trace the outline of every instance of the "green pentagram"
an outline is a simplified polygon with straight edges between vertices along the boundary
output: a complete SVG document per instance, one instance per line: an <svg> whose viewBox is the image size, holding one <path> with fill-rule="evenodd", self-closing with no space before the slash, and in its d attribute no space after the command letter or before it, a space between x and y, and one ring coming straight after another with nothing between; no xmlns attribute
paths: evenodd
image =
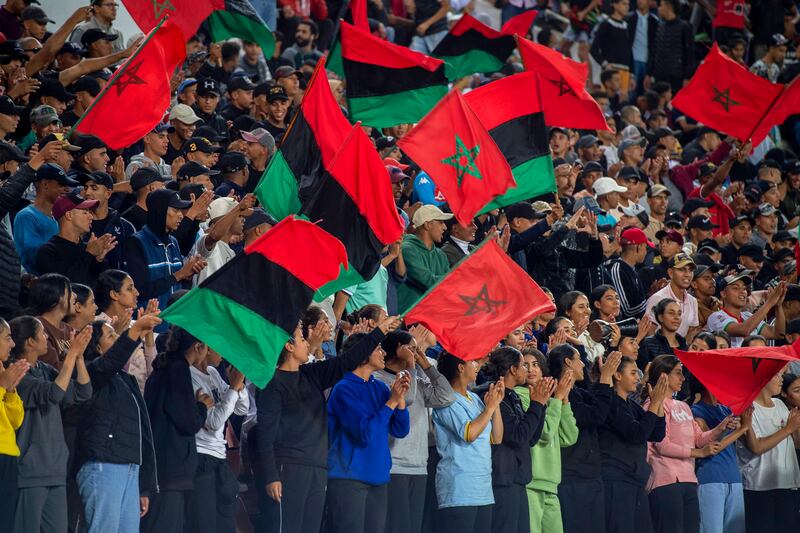
<svg viewBox="0 0 800 533"><path fill-rule="evenodd" d="M171 11L176 12L176 9L170 0L161 0L159 3L159 0L151 0L155 14L155 19L159 21L162 17L165 11Z"/></svg>
<svg viewBox="0 0 800 533"><path fill-rule="evenodd" d="M459 295L459 298L469 306L465 312L465 316L470 316L482 312L490 314L497 314L497 308L507 303L506 301L498 300L493 300L489 297L487 285L484 284L477 296L473 296Z"/></svg>
<svg viewBox="0 0 800 533"><path fill-rule="evenodd" d="M456 145L456 152L451 156L442 160L441 163L452 166L456 169L457 173L458 185L460 186L465 175L468 174L479 180L483 179L476 164L475 159L481 150L478 144L469 150L457 134L455 137Z"/></svg>
<svg viewBox="0 0 800 533"><path fill-rule="evenodd" d="M712 85L712 88L715 93L714 97L712 98L712 102L718 103L724 108L726 112L730 112L730 107L735 106L741 105L741 103L733 100L730 96L730 87L725 89L721 91Z"/></svg>
<svg viewBox="0 0 800 533"><path fill-rule="evenodd" d="M119 96L126 90L129 85L146 85L146 81L138 75L138 71L142 65L143 61L139 61L136 65L132 65L126 68L124 72L120 76L114 83L117 90L117 95Z"/></svg>

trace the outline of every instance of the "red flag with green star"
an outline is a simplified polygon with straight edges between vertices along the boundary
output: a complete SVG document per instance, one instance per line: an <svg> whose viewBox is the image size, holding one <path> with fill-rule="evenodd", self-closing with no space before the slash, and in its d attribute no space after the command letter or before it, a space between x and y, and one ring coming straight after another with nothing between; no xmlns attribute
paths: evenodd
<svg viewBox="0 0 800 533"><path fill-rule="evenodd" d="M758 125L781 94L783 88L783 84L774 84L752 73L722 53L716 43L687 85L676 94L672 101L673 106L690 117L710 127L732 136L744 142L752 136L754 146L762 141L768 129L756 131Z"/></svg>
<svg viewBox="0 0 800 533"><path fill-rule="evenodd" d="M454 90L444 97L422 120L416 127L398 142L401 149L430 176L444 195L457 220L467 226L479 210L495 197L502 194L516 184L508 163L499 148L475 113L466 102L458 90Z"/></svg>

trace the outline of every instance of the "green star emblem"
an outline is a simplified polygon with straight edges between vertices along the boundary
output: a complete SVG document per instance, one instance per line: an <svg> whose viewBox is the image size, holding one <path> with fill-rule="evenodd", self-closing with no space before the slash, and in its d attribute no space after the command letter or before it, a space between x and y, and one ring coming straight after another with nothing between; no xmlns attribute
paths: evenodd
<svg viewBox="0 0 800 533"><path fill-rule="evenodd" d="M176 9L170 0L151 0L155 14L155 19L160 20L164 14L165 11L171 11L176 12Z"/></svg>
<svg viewBox="0 0 800 533"><path fill-rule="evenodd" d="M741 103L733 100L730 95L730 87L725 89L721 91L712 85L712 88L715 94L713 98L712 97L712 102L718 103L724 108L726 112L730 112L730 107L741 105Z"/></svg>
<svg viewBox="0 0 800 533"><path fill-rule="evenodd" d="M483 179L477 167L475 160L480 151L478 144L469 150L460 137L456 134L455 138L456 144L456 152L451 156L442 160L440 163L455 167L457 173L458 185L460 186L465 175L469 174L479 180Z"/></svg>

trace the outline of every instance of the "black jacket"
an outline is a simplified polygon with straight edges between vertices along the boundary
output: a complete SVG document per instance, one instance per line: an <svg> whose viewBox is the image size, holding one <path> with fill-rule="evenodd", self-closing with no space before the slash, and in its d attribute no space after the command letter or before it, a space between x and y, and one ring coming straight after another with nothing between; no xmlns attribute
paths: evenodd
<svg viewBox="0 0 800 533"><path fill-rule="evenodd" d="M0 187L0 317L10 319L20 310L19 297L21 286L21 264L12 238L11 229L6 223L6 216L16 207L25 191L35 178L36 172L27 164L22 164L16 173L7 179Z"/></svg>
<svg viewBox="0 0 800 533"><path fill-rule="evenodd" d="M646 15L647 19L647 39L648 59L654 53L655 47L655 38L659 20L653 13L649 13ZM641 16L635 8L628 16L626 20L628 24L628 45L632 53L638 21ZM649 69L646 73L650 74Z"/></svg>
<svg viewBox="0 0 800 533"><path fill-rule="evenodd" d="M579 431L578 441L572 447L562 448L562 476L563 480L576 479L600 479L600 454L598 438L598 428L605 423L610 409L613 390L610 386L598 383L590 385L589 389L574 387L569 396L569 400Z"/></svg>
<svg viewBox="0 0 800 533"><path fill-rule="evenodd" d="M108 216L101 220L93 220L91 227L91 232L98 237L105 234L110 234L116 238L116 247L108 253L105 258L108 268L121 270L125 270L125 241L137 231L130 222L121 216L119 212L114 209L109 208Z"/></svg>
<svg viewBox="0 0 800 533"><path fill-rule="evenodd" d="M670 346L669 342L659 330L654 335L645 337L640 345L639 350L638 357L636 362L638 367L643 371L648 363L650 363L656 356L665 354L674 355L674 348ZM678 349L683 350L687 350L687 344L685 339L681 335L676 335L678 342Z"/></svg>
<svg viewBox="0 0 800 533"><path fill-rule="evenodd" d="M92 287L98 275L108 267L105 260L98 262L95 256L86 250L86 244L82 242L75 243L65 239L59 235L55 235L47 242L40 247L36 255L36 267L39 274L56 273L66 276L71 282L83 284Z"/></svg>
<svg viewBox="0 0 800 533"><path fill-rule="evenodd" d="M632 400L624 400L614 393L611 399L611 407L605 423L598 429L601 454L602 478L609 480L630 483L644 488L651 473L651 468L646 460L648 442L659 442L663 440L666 430L665 417L659 417L653 413L644 410Z"/></svg>
<svg viewBox="0 0 800 533"><path fill-rule="evenodd" d="M656 30L654 45L648 56L648 72L658 81L666 81L691 78L694 70L694 37L692 28L689 23L679 18L670 21L660 20Z"/></svg>
<svg viewBox="0 0 800 533"><path fill-rule="evenodd" d="M510 389L506 389L504 398L500 405L501 416L503 421L503 441L498 445L492 446L492 486L505 486L513 484L525 485L532 480L532 465L530 453L530 448L536 444L540 438L544 426L545 414L545 406L535 401L531 401L528 410L524 411L521 401L515 392Z"/></svg>
<svg viewBox="0 0 800 533"><path fill-rule="evenodd" d="M575 232L574 245L566 245L567 240L571 238L569 229L562 225L551 232L548 236L539 238L530 245L527 251L528 272L535 281L542 287L546 287L552 291L556 301L565 293L575 288L575 269L591 268L603 265L604 257L601 241L581 232Z"/></svg>
<svg viewBox="0 0 800 533"><path fill-rule="evenodd" d="M467 255L463 251L461 247L450 238L441 246L441 250L446 254L450 265L452 267ZM475 246L469 243L468 250L470 252L474 250Z"/></svg>
<svg viewBox="0 0 800 533"><path fill-rule="evenodd" d="M154 364L154 371L146 383L144 396L151 422L157 465L157 473L161 490L192 490L198 460L196 448L195 435L205 424L207 409L203 403L196 401L189 366L183 354L161 354Z"/></svg>
<svg viewBox="0 0 800 533"><path fill-rule="evenodd" d="M157 492L156 460L151 429L147 409L136 380L122 369L140 343L130 339L126 333L118 339L105 355L90 361L86 366L91 378L93 393L91 400L82 407L76 451L76 462L78 466L89 461L118 464L140 464L139 480L140 492L148 494Z"/></svg>
<svg viewBox="0 0 800 533"><path fill-rule="evenodd" d="M274 376L264 389L259 389L256 394L257 416L258 423L255 431L248 434L255 435L255 443L250 443L257 451L256 471L262 475L266 484L280 480L279 469L282 464L298 464L327 470L328 438L326 402L324 391L337 383L346 373L351 371L368 358L384 337L380 329L376 329L350 349L337 357L314 363L302 365L297 372L277 370Z"/></svg>

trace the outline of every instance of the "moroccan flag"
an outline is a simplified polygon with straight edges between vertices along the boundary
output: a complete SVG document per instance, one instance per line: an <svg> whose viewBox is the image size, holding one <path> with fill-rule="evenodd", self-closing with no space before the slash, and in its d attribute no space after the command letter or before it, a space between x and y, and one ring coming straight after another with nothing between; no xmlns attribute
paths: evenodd
<svg viewBox="0 0 800 533"><path fill-rule="evenodd" d="M516 47L514 34L526 35L537 14L536 10L531 10L509 19L499 32L481 22L469 14L464 14L433 51L431 55L446 61L446 72L448 79L453 80L475 73L487 73L499 71Z"/></svg>
<svg viewBox="0 0 800 533"><path fill-rule="evenodd" d="M735 137L743 142L752 136L754 146L761 142L767 131L760 132L761 138L756 138L753 134L758 125L781 94L784 85L774 84L750 72L745 68L723 54L715 43L707 56L687 85L676 94L671 104L690 117L708 126Z"/></svg>
<svg viewBox="0 0 800 533"><path fill-rule="evenodd" d="M270 58L274 51L275 41L273 33L253 7L249 0L224 0L224 9L220 8L212 13L206 21L212 42L217 42L233 38L238 38L257 43L261 48L265 58Z"/></svg>
<svg viewBox="0 0 800 533"><path fill-rule="evenodd" d="M73 129L85 134L93 134L101 138L111 149L118 150L128 147L139 140L161 122L170 104L170 81L172 74L183 62L186 56L185 38L180 28L169 21L163 21L148 34L143 43L116 72L76 124Z"/></svg>
<svg viewBox="0 0 800 533"><path fill-rule="evenodd" d="M784 86L780 95L774 102L767 113L762 119L751 135L755 145L755 139L763 140L774 126L782 124L789 116L800 113L800 83L796 77L788 84Z"/></svg>
<svg viewBox="0 0 800 533"><path fill-rule="evenodd" d="M423 120L398 142L398 146L431 177L445 197L455 216L465 227L480 210L496 197L507 192L515 183L509 163L479 118L457 89L447 94ZM504 114L505 110L493 109L486 111Z"/></svg>
<svg viewBox="0 0 800 533"><path fill-rule="evenodd" d="M447 82L442 61L398 45L392 44L341 20L340 37L343 70L347 86L347 96L351 119L378 128L388 127L401 124L418 122L447 92Z"/></svg>
<svg viewBox="0 0 800 533"><path fill-rule="evenodd" d="M486 356L499 340L520 325L543 313L554 311L555 307L549 298L529 275L512 260L495 241L491 240L484 243L467 256L443 279L425 294L404 316L405 324L421 323L434 333L439 343L449 352L465 360L475 360Z"/></svg>
<svg viewBox="0 0 800 533"><path fill-rule="evenodd" d="M325 72L325 58L321 58L317 65L299 108L283 137L280 148L271 159L254 192L266 210L279 220L291 214L300 212L303 197L317 182L333 159L336 152L345 141L352 127L343 114L330 89Z"/></svg>
<svg viewBox="0 0 800 533"><path fill-rule="evenodd" d="M554 172L548 144L548 135L538 93L536 73L524 72L489 83L464 95L464 99L484 126L506 160L512 172L516 185L503 194L495 198L479 212L484 212L533 198L543 194L556 191Z"/></svg>
<svg viewBox="0 0 800 533"><path fill-rule="evenodd" d="M693 352L675 350L675 354L689 371L714 395L720 403L731 408L734 414L740 414L749 407L769 380L788 363L800 359L800 340L791 345L778 347L756 347L734 348Z"/></svg>
<svg viewBox="0 0 800 533"><path fill-rule="evenodd" d="M248 377L258 387L263 388L272 377L279 354L286 341L292 336L301 315L311 302L314 291L338 275L340 264L347 264L345 249L339 241L314 224L289 217L279 223L199 285L161 313L161 318L183 328L213 349Z"/></svg>
<svg viewBox="0 0 800 533"><path fill-rule="evenodd" d="M146 33L151 31L163 18L168 16L171 22L180 28L187 40L196 33L202 22L216 9L224 9L224 0L122 0L125 7L140 29Z"/></svg>
<svg viewBox="0 0 800 533"><path fill-rule="evenodd" d="M311 193L308 199L304 200L300 214L310 220L318 223L320 227L344 243L349 260L350 267L347 274L321 289L315 297L318 300L339 290L371 279L378 270L383 246L397 241L403 234L404 224L395 207L390 178L383 162L360 124L356 124Z"/></svg>
<svg viewBox="0 0 800 533"><path fill-rule="evenodd" d="M602 110L585 88L588 72L588 66L565 57L559 52L517 36L517 40L521 56L526 70L535 72L539 75L538 84L540 99L545 116L545 121L548 126L557 126L581 129L609 129Z"/></svg>

